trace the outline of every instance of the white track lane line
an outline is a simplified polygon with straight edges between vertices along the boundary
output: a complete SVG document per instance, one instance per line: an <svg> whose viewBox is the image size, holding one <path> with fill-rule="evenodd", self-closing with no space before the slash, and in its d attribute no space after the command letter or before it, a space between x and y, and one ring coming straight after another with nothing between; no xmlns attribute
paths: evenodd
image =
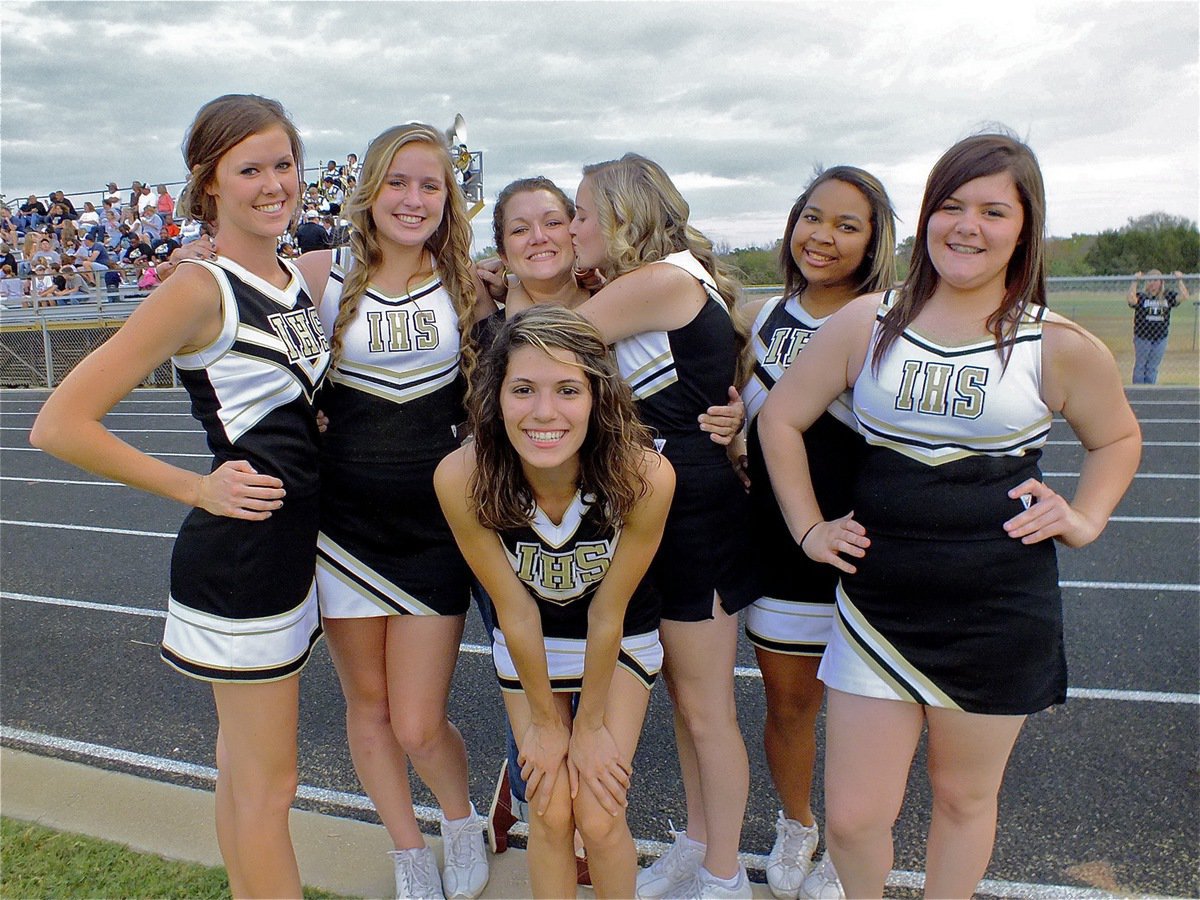
<svg viewBox="0 0 1200 900"><path fill-rule="evenodd" d="M1200 694L1191 694L1180 692L1166 692L1087 688L1068 688L1068 698L1080 699L1117 700L1127 701L1193 705L1200 705ZM27 594L0 590L0 599L15 601L153 618L165 619L166 613L162 610ZM459 648L462 653L477 655L490 655L491 650L489 646L462 643ZM735 677L761 679L761 671L754 667L734 667Z"/></svg>
<svg viewBox="0 0 1200 900"><path fill-rule="evenodd" d="M201 458L212 459L213 455L210 453L188 453L152 451L142 450L142 452L154 457L163 458ZM42 453L40 449L33 447L14 447L0 446L0 451L29 452Z"/></svg>
<svg viewBox="0 0 1200 900"><path fill-rule="evenodd" d="M107 430L112 433L153 434L192 434L200 437L204 437L204 432L199 427L188 429L109 429ZM0 431L11 431L28 432L29 428L18 426L0 426Z"/></svg>
<svg viewBox="0 0 1200 900"><path fill-rule="evenodd" d="M215 784L217 770L212 767L170 759L0 725L0 739L26 747L73 754L90 760L128 765L154 773L185 776ZM1065 898L1069 900L1100 900L1118 896L1096 889L1065 885L1039 884L986 879L980 882L977 894L1008 898ZM345 808L374 812L374 806L366 796L307 785L299 785L296 798ZM896 888L922 889L924 882L924 873L894 869L889 875L886 885ZM671 847L664 842L635 838L635 846L642 856L659 857ZM431 827L440 821L440 809L414 804L415 817ZM766 855L739 852L739 860L748 868L760 872L765 869ZM510 832L526 838L527 826L519 821Z"/></svg>

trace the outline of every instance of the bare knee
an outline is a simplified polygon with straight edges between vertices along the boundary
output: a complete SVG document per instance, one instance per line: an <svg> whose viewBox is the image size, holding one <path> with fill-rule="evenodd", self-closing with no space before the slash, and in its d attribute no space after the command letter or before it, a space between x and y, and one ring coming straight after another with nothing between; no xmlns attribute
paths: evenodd
<svg viewBox="0 0 1200 900"><path fill-rule="evenodd" d="M532 803L529 826L531 835L536 833L546 840L559 843L573 839L574 831L576 827L569 790L557 786L544 814L532 814ZM567 778L564 771L562 778Z"/></svg>
<svg viewBox="0 0 1200 900"><path fill-rule="evenodd" d="M804 690L793 687L767 691L767 716L773 726L790 733L813 728L823 702L823 689L819 686L814 690Z"/></svg>
<svg viewBox="0 0 1200 900"><path fill-rule="evenodd" d="M626 830L626 821L624 815L613 816L603 809L590 792L581 788L578 797L573 801L574 826L579 832L586 847L590 849L609 846L621 838Z"/></svg>
<svg viewBox="0 0 1200 900"><path fill-rule="evenodd" d="M695 743L702 744L711 737L722 734L731 729L738 730L735 706L731 689L728 695L715 697L713 691L689 691L686 686L676 685L671 691L677 712Z"/></svg>
<svg viewBox="0 0 1200 900"><path fill-rule="evenodd" d="M339 672L342 689L347 705L347 717L359 722L376 724L390 720L389 698L386 679L382 677L370 677L361 673Z"/></svg>
<svg viewBox="0 0 1200 900"><path fill-rule="evenodd" d="M247 817L251 819L274 819L286 817L294 800L298 786L298 773L294 766L265 771L258 769L248 772L240 772L235 765L230 774L231 795L236 815L240 818Z"/></svg>
<svg viewBox="0 0 1200 900"><path fill-rule="evenodd" d="M890 833L899 815L899 808L879 803L874 797L865 795L846 795L841 791L828 791L827 795L825 828L830 840L841 846L850 846L866 838L877 836L881 832Z"/></svg>
<svg viewBox="0 0 1200 900"><path fill-rule="evenodd" d="M969 780L937 775L930 772L934 808L937 812L948 817L955 822L967 822L975 820L982 816L995 816L998 799L998 791L993 785L975 783Z"/></svg>
<svg viewBox="0 0 1200 900"><path fill-rule="evenodd" d="M392 728L397 741L409 756L422 757L435 750L438 746L447 723L444 712L440 711L436 714L424 714L419 711L405 711L392 716Z"/></svg>

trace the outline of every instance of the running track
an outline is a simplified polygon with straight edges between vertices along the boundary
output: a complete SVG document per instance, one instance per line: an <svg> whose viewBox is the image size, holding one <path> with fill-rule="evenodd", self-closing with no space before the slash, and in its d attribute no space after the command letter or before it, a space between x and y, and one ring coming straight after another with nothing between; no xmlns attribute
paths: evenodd
<svg viewBox="0 0 1200 900"><path fill-rule="evenodd" d="M1067 705L1031 717L1017 746L1004 787L995 854L980 895L1013 897L1200 896L1200 776L1200 636L1198 554L1200 531L1200 395L1195 389L1161 388L1129 391L1147 441L1138 477L1101 540L1084 550L1060 552L1071 688ZM185 509L78 471L29 447L27 434L45 391L0 391L0 740L11 746L189 785L211 786L215 721L209 690L167 669L158 658L170 547ZM303 675L300 806L375 820L357 782L345 747L341 701L335 677L323 644ZM471 612L456 675L451 713L471 749L473 798L484 807L503 751L502 711L481 625ZM638 755L630 823L646 855L662 852L668 821L684 819L665 692L657 686ZM208 468L203 439L179 391L138 391L114 410L106 423L136 446L197 472ZM749 866L760 868L772 841L776 807L758 739L764 709L753 655L743 639L737 681L739 710L752 764L751 796L742 842ZM920 757L896 831L896 865L888 892L907 897L919 889L929 797ZM1042 465L1049 483L1068 493L1073 489L1082 453L1064 422L1055 423ZM418 783L416 801L429 807L432 797Z"/></svg>

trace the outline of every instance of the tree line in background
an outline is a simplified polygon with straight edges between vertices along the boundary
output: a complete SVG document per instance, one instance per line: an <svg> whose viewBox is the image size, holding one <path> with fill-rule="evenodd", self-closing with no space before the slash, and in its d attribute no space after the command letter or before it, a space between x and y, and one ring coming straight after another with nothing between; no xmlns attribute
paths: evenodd
<svg viewBox="0 0 1200 900"><path fill-rule="evenodd" d="M1054 237L1047 239L1046 252L1049 276L1125 275L1156 268L1167 273L1178 271L1189 273L1200 271L1200 232L1195 221L1161 212L1152 213L1129 219L1125 226L1095 234L1076 234L1066 238ZM750 285L781 284L782 276L779 266L780 240L772 246L731 249L718 243L715 249L723 261L739 270L744 283ZM907 274L914 238L910 235L897 246L897 261L900 278Z"/></svg>

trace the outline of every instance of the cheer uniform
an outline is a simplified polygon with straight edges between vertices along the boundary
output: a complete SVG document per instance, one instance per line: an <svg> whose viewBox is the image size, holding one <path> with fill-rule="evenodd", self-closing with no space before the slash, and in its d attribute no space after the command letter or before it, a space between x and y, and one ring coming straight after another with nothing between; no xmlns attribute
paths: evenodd
<svg viewBox="0 0 1200 900"><path fill-rule="evenodd" d="M314 582L315 554L319 510L318 443L313 396L328 367L329 349L321 325L298 272L287 261L280 261L292 278L286 288L277 288L227 258L212 261L186 260L211 272L220 289L223 324L218 338L204 349L172 357L182 383L190 395L192 414L203 426L213 458L212 470L231 460L246 460L259 474L281 478L286 494L281 507L261 522L237 519L194 508L185 519L173 548L170 597L161 653L164 660L187 675L210 681L251 682L277 680L301 670L321 632Z"/></svg>
<svg viewBox="0 0 1200 900"><path fill-rule="evenodd" d="M838 574L834 567L812 561L795 542L780 511L771 486L757 430L757 416L769 391L827 318L816 318L804 309L798 296L768 299L757 316L750 335L756 364L743 393L749 425L747 442L750 480L751 532L762 594L747 611L746 634L753 645L771 652L803 656L820 656L830 639ZM851 511L851 489L865 446L857 431L850 390L845 391L804 433L804 444L817 501L825 520L838 518Z"/></svg>
<svg viewBox="0 0 1200 900"><path fill-rule="evenodd" d="M749 510L747 498L723 448L698 428L698 417L711 406L727 404L728 387L735 382L737 359L735 328L711 275L691 253L683 250L660 261L679 267L699 281L707 296L704 304L689 324L671 331L645 332L615 342L614 349L620 373L632 389L640 419L654 431L658 447L675 469L676 487L661 544L649 571L663 600L662 618L675 621L702 621L712 618L713 592L719 593L724 611L732 616L759 596L749 563Z"/></svg>
<svg viewBox="0 0 1200 900"><path fill-rule="evenodd" d="M389 615L461 615L469 603L469 572L437 501L431 478L439 460L458 447L457 426L464 420L458 313L437 274L406 294L392 298L369 286L342 337L343 351L319 400L329 420L321 452L322 503L316 579L324 617L353 618ZM343 249L335 256L319 312L329 334L337 316L349 255Z"/></svg>
<svg viewBox="0 0 1200 900"><path fill-rule="evenodd" d="M881 320L893 301L890 293L881 304L866 363L854 387L854 408L868 446L852 498L856 517L872 542L853 576L843 574L838 593L838 620L818 673L828 686L851 693L987 714L1024 715L1065 700L1067 684L1056 557L1053 539L1026 545L1004 533L1002 524L1025 509L1023 501L1008 498L1008 491L1030 477L1041 479L1038 461L1053 418L1041 396L1043 307L1026 308L1004 349L1010 353L1006 366L992 338L957 347L940 346L909 328L888 350L875 375L870 362Z"/></svg>
<svg viewBox="0 0 1200 900"><path fill-rule="evenodd" d="M558 525L536 506L531 521L523 527L497 532L513 570L538 605L552 691L577 692L582 689L589 606L611 564L620 538L620 529L604 525L592 495L584 496L577 492ZM658 633L660 597L646 576L634 591L626 609L617 666L630 672L649 689L662 665L662 649ZM495 623L493 659L502 690L523 691L503 634L503 622L491 604L491 621Z"/></svg>

